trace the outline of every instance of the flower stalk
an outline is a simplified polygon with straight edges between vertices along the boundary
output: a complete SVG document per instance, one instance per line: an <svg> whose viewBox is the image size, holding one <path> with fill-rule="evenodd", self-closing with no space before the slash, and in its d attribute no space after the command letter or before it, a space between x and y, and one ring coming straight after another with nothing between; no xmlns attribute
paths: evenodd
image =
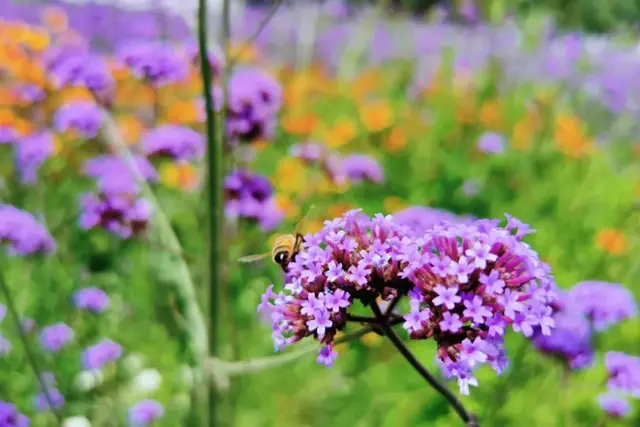
<svg viewBox="0 0 640 427"><path fill-rule="evenodd" d="M378 324L384 333L400 353L423 378L439 393L445 398L463 421L470 427L478 427L478 421L476 415L468 411L457 397L445 386L438 381L416 358L393 330L388 321L387 313L383 314L378 304L374 303L371 306L373 313L378 322Z"/></svg>

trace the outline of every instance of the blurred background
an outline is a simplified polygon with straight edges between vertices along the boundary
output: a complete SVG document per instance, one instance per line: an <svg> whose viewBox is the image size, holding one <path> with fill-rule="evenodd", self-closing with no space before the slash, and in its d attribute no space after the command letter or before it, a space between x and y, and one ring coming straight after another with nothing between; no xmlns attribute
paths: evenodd
<svg viewBox="0 0 640 427"><path fill-rule="evenodd" d="M223 33L223 0L209 1L209 51L214 101L225 114L224 201L223 280L218 288L218 359L201 367L197 350L206 344L208 286L205 108L197 40L196 0L0 1L0 242L7 248L0 257L1 280L6 286L0 296L0 426L64 426L71 427L124 425L201 426L205 406L198 393L204 383L217 386L219 426L417 426L454 426L462 424L443 397L432 390L381 336L371 333L335 347L340 355L331 369L315 362L317 346L305 341L276 354L269 325L262 322L256 308L269 285L284 288L283 272L269 260L239 265L240 256L269 252L276 236L292 231L308 211L302 232L320 231L324 222L355 208L392 215L400 222L423 230L438 222L515 216L538 231L525 239L550 266L569 304L556 310L556 337L551 343L507 333L508 369L499 377L489 369L478 371L479 385L460 400L479 416L481 426L640 426L640 331L635 300L639 293L640 161L640 48L638 34L640 2L629 0L509 0L231 1L229 34ZM434 374L440 375L433 341L408 342L408 346ZM621 371L614 359L624 357L624 387L612 385Z"/></svg>

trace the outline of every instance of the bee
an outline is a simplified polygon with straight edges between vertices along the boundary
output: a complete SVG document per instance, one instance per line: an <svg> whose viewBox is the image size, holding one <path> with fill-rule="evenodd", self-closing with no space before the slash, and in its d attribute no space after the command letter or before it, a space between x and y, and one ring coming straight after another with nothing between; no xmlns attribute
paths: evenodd
<svg viewBox="0 0 640 427"><path fill-rule="evenodd" d="M266 253L250 255L242 257L238 260L241 262L246 263L254 262L265 258L270 255L273 262L280 266L286 274L288 264L301 250L304 237L299 230L313 208L312 205L297 225L293 233L281 235L276 238L271 251Z"/></svg>

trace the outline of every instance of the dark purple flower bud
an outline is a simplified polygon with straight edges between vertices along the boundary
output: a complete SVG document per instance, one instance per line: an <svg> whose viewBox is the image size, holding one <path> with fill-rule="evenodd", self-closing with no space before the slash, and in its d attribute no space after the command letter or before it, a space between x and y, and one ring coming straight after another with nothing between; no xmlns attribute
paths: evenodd
<svg viewBox="0 0 640 427"><path fill-rule="evenodd" d="M55 252L56 248L55 242L45 227L41 224L29 213L18 209L10 205L4 205L0 204L0 244L7 245L7 252L12 255L29 255L39 253L50 253Z"/></svg>
<svg viewBox="0 0 640 427"><path fill-rule="evenodd" d="M273 190L270 183L266 178L243 169L236 169L229 174L225 179L224 187L225 193L225 208L226 214L230 217L236 217L248 219L256 222L265 230L270 230L276 227L283 217L282 211L277 207L273 194Z"/></svg>

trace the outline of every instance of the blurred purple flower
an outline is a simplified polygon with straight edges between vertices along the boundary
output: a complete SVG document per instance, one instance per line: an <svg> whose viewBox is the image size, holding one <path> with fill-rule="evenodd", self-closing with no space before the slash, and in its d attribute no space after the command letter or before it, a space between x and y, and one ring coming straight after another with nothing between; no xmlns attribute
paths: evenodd
<svg viewBox="0 0 640 427"><path fill-rule="evenodd" d="M630 291L620 284L595 281L585 281L577 284L570 291L569 296L582 312L588 317L596 331L605 331L610 327L624 320L636 317L638 311L636 302Z"/></svg>
<svg viewBox="0 0 640 427"><path fill-rule="evenodd" d="M11 144L15 142L19 137L18 132L11 126L4 125L0 125L0 145Z"/></svg>
<svg viewBox="0 0 640 427"><path fill-rule="evenodd" d="M474 197L479 193L480 189L480 183L477 181L472 179L468 179L463 183L462 187L462 191L466 196L470 197Z"/></svg>
<svg viewBox="0 0 640 427"><path fill-rule="evenodd" d="M84 229L102 228L109 232L117 235L124 240L144 233L147 229L149 221L153 212L153 207L146 199L138 199L125 194L121 195L115 194L99 193L85 193L81 198L81 214L79 220L80 227Z"/></svg>
<svg viewBox="0 0 640 427"><path fill-rule="evenodd" d="M50 352L58 352L73 339L75 334L72 328L64 323L60 322L43 328L40 334L40 343L42 348Z"/></svg>
<svg viewBox="0 0 640 427"><path fill-rule="evenodd" d="M486 132L480 136L477 147L481 151L485 153L496 154L500 154L504 152L505 148L505 141L503 136L499 134L492 132Z"/></svg>
<svg viewBox="0 0 640 427"><path fill-rule="evenodd" d="M616 394L611 392L607 392L598 396L597 399L599 405L610 417L615 418L626 418L630 414L631 410L630 406L628 401L622 397Z"/></svg>
<svg viewBox="0 0 640 427"><path fill-rule="evenodd" d="M109 298L103 290L95 287L81 289L75 292L73 296L74 303L77 308L84 309L96 313L102 313L107 307L108 309L110 303Z"/></svg>
<svg viewBox="0 0 640 427"><path fill-rule="evenodd" d="M188 40L184 45L184 49L188 60L198 67L200 66L200 58L199 45L197 40ZM212 76L214 80L220 77L221 75L224 64L224 61L219 54L209 51L207 55L212 72Z"/></svg>
<svg viewBox="0 0 640 427"><path fill-rule="evenodd" d="M324 229L316 234L305 236L303 249L287 266L285 291L275 294L270 287L260 303L259 312L268 313L272 324L272 337L277 350L309 336L331 346L336 333L345 327L349 307L355 300L372 301L379 297L387 301L395 296L408 296L411 310L404 318L411 339L435 339L438 346L437 355L445 365L445 376L457 378L460 392L469 394L469 386L479 384L472 372L479 366L489 363L499 375L508 363L504 347L504 335L508 326L526 336L531 336L537 326L545 334L550 334L553 323L550 304L554 301L556 286L548 265L540 261L536 252L520 240L526 233L513 233L516 221L512 216L505 227L498 227L499 220L482 220L465 224L445 224L433 227L415 238L406 227L397 224L391 216L375 215L372 219L355 210L326 223ZM331 297L340 291L349 294L348 302L336 308ZM317 361L327 364L328 354L322 353ZM458 333L458 317L464 326L465 334ZM488 286L488 282L500 280L503 286ZM526 229L527 225L520 223L519 227Z"/></svg>
<svg viewBox="0 0 640 427"><path fill-rule="evenodd" d="M610 351L605 354L605 367L607 371L608 377L607 385L609 389L614 391L622 395L627 395L636 398L640 398L640 358L619 352Z"/></svg>
<svg viewBox="0 0 640 427"><path fill-rule="evenodd" d="M5 356L7 355L11 352L12 348L12 343L0 334L0 356Z"/></svg>
<svg viewBox="0 0 640 427"><path fill-rule="evenodd" d="M327 151L326 146L312 141L309 141L301 143L292 145L289 150L289 154L293 157L298 158L310 164L320 163L326 157Z"/></svg>
<svg viewBox="0 0 640 427"><path fill-rule="evenodd" d="M1 303L0 304L0 322L2 322L6 316L7 310L6 306Z"/></svg>
<svg viewBox="0 0 640 427"><path fill-rule="evenodd" d="M230 217L238 217L256 221L264 231L272 230L279 224L283 217L282 211L278 208L273 197L273 190L269 181L264 177L242 169L236 169L229 174L225 179L224 187L225 195L225 208L226 214Z"/></svg>
<svg viewBox="0 0 640 427"><path fill-rule="evenodd" d="M541 352L548 354L558 359L567 365L571 369L577 370L589 367L593 362L595 353L592 342L592 334L590 325L587 319L581 311L571 303L566 303L561 310L556 311L552 318L555 325L554 332L550 335L544 335L537 329L535 334L532 338L533 345Z"/></svg>
<svg viewBox="0 0 640 427"><path fill-rule="evenodd" d="M146 399L139 402L129 410L129 422L134 426L148 426L164 416L164 408L158 401L151 399Z"/></svg>
<svg viewBox="0 0 640 427"><path fill-rule="evenodd" d="M109 363L113 363L117 361L121 358L123 350L121 346L115 342L109 339L104 339L96 344L87 348L83 353L81 357L82 366L86 370L91 370L100 369L105 365Z"/></svg>
<svg viewBox="0 0 640 427"><path fill-rule="evenodd" d="M418 235L422 235L430 228L443 222L460 223L471 222L473 218L465 216L460 216L445 210L421 206L411 206L393 214L394 219L398 224L406 226Z"/></svg>
<svg viewBox="0 0 640 427"><path fill-rule="evenodd" d="M37 172L40 167L47 159L53 155L55 148L53 135L47 131L42 133L34 134L17 140L14 145L16 152L16 160L17 166L20 172L20 178L23 183L33 183L37 177Z"/></svg>
<svg viewBox="0 0 640 427"><path fill-rule="evenodd" d="M106 63L99 55L87 52L82 48L72 48L66 47L64 50L49 51L48 64L49 71L52 76L54 82L59 89L65 86L74 86L85 87L94 93L99 95L103 95L109 92L115 86L115 82Z"/></svg>
<svg viewBox="0 0 640 427"><path fill-rule="evenodd" d="M239 141L249 142L257 140L270 139L274 136L277 115L282 105L282 88L277 80L259 68L245 67L234 72L229 82L229 98L227 102L227 126L232 142Z"/></svg>
<svg viewBox="0 0 640 427"><path fill-rule="evenodd" d="M342 166L351 181L357 183L364 181L369 181L375 183L381 183L384 179L384 171L377 160L370 156L358 154L352 154L342 159Z"/></svg>
<svg viewBox="0 0 640 427"><path fill-rule="evenodd" d="M83 137L89 139L96 137L103 123L103 114L101 109L95 103L86 101L78 101L66 104L57 110L53 119L55 129L59 132L65 132L70 130L74 130Z"/></svg>
<svg viewBox="0 0 640 427"><path fill-rule="evenodd" d="M86 161L83 167L83 173L97 180L99 191L108 195L114 194L121 195L121 194L134 195L139 193L140 189L136 179L137 174L132 171L128 162L116 155L102 155ZM135 155L131 160L132 166L136 167L139 175L146 180L150 182L154 182L158 180L158 175L156 171L149 161L143 156Z"/></svg>
<svg viewBox="0 0 640 427"><path fill-rule="evenodd" d="M347 171L342 158L341 158L336 154L328 154L325 159L323 163L323 168L325 172L331 180L331 181L337 185L343 185L348 182L349 176L347 175Z"/></svg>
<svg viewBox="0 0 640 427"><path fill-rule="evenodd" d="M7 244L7 252L12 255L27 255L39 253L48 253L55 252L56 248L55 242L45 227L41 224L29 213L18 209L13 206L0 204L0 244Z"/></svg>
<svg viewBox="0 0 640 427"><path fill-rule="evenodd" d="M29 418L24 415L18 411L15 405L5 401L0 400L0 426L5 427L29 427L30 423Z"/></svg>
<svg viewBox="0 0 640 427"><path fill-rule="evenodd" d="M189 128L175 125L165 125L147 132L143 137L143 148L146 155L151 158L156 157L168 157L177 160L191 160L200 158L204 155L205 147L205 142L203 136L197 132Z"/></svg>
<svg viewBox="0 0 640 427"><path fill-rule="evenodd" d="M174 47L164 43L154 42L134 42L123 47L119 52L118 56L137 78L148 82L155 87L160 87L169 84L187 80L189 70L187 64Z"/></svg>
<svg viewBox="0 0 640 427"><path fill-rule="evenodd" d="M34 405L37 411L42 412L50 410L51 406L55 409L61 409L65 404L65 399L58 389L51 386L47 385L47 395L43 392L38 393L34 398ZM51 402L48 402L50 398Z"/></svg>

